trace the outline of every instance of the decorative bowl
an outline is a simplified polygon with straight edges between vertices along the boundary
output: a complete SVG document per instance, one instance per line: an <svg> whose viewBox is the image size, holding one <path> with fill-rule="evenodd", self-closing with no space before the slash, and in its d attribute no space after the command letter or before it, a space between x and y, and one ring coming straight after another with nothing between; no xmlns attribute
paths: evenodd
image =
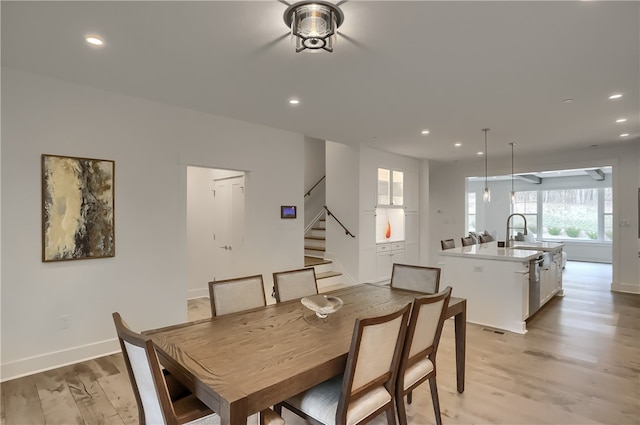
<svg viewBox="0 0 640 425"><path fill-rule="evenodd" d="M342 307L343 301L339 298L334 296L318 294L320 295L307 296L301 299L301 303L306 307L315 312L317 317L323 319L327 317L330 313L334 313Z"/></svg>

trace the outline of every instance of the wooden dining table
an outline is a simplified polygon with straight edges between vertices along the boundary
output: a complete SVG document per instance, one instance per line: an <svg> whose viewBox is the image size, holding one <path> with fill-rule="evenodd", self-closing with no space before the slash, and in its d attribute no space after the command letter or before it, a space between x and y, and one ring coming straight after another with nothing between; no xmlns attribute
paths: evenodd
<svg viewBox="0 0 640 425"><path fill-rule="evenodd" d="M143 332L155 343L161 363L202 401L220 415L221 425L245 425L247 417L324 381L344 371L354 328L355 319L388 314L412 302L419 293L365 284L361 284L326 293L341 298L344 303L342 308L325 319L320 319L297 300L272 305L252 310ZM457 388L459 392L464 392L466 313L466 299L451 297L446 317L454 317L455 325Z"/></svg>

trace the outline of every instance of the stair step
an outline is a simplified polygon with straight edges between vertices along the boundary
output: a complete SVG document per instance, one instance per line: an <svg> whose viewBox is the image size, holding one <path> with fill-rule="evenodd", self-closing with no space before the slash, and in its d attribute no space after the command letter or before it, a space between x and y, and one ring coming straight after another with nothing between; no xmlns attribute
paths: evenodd
<svg viewBox="0 0 640 425"><path fill-rule="evenodd" d="M326 231L326 228L324 227L312 227L311 230Z"/></svg>
<svg viewBox="0 0 640 425"><path fill-rule="evenodd" d="M305 267L309 267L317 265L331 264L333 262L330 260L324 259L324 258L309 256L305 256L304 259Z"/></svg>
<svg viewBox="0 0 640 425"><path fill-rule="evenodd" d="M313 240L317 240L326 241L326 238L322 236L305 236L305 239Z"/></svg>
<svg viewBox="0 0 640 425"><path fill-rule="evenodd" d="M325 252L325 247L307 246L306 244L304 248L306 250L312 251Z"/></svg>
<svg viewBox="0 0 640 425"><path fill-rule="evenodd" d="M316 273L316 279L324 279L342 275L342 273L337 272L333 271L330 271L326 272Z"/></svg>

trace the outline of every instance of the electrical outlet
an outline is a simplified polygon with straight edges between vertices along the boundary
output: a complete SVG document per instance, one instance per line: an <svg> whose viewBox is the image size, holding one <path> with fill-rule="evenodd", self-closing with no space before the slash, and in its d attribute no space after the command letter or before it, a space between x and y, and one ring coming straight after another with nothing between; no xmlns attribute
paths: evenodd
<svg viewBox="0 0 640 425"><path fill-rule="evenodd" d="M631 225L629 221L627 220L621 220L619 223L619 227L631 227Z"/></svg>
<svg viewBox="0 0 640 425"><path fill-rule="evenodd" d="M71 316L68 314L64 314L59 316L59 323L60 329L68 329L70 328Z"/></svg>

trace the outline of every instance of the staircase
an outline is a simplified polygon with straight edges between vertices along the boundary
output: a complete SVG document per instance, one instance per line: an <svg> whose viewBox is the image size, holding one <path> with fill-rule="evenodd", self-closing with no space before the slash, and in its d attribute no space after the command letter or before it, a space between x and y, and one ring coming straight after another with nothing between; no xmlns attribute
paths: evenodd
<svg viewBox="0 0 640 425"><path fill-rule="evenodd" d="M305 235L305 241L304 245L305 249L305 267L314 267L318 286L320 293L341 286L346 286L341 279L342 273L333 270L333 261L324 258L326 240L325 236L326 230L326 222L325 218L321 218Z"/></svg>

